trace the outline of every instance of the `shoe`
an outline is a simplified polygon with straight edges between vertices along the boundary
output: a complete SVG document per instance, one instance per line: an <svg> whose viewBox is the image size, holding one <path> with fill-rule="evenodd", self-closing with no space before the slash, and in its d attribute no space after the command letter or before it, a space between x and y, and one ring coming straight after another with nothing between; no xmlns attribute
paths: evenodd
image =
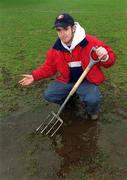
<svg viewBox="0 0 127 180"><path fill-rule="evenodd" d="M97 120L99 117L99 115L97 114L91 114L90 117L91 120Z"/></svg>

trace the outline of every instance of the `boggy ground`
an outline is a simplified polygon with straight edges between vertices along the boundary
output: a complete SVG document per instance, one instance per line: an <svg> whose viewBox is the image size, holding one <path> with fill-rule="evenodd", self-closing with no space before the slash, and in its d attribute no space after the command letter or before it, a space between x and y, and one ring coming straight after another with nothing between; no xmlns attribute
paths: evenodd
<svg viewBox="0 0 127 180"><path fill-rule="evenodd" d="M127 126L127 112L122 102L117 102L114 97L115 93L111 97L110 94L105 94L105 100L102 105L99 121L94 121L86 120L86 118L81 105L77 99L77 105L69 110L64 110L60 117L65 121L63 125L55 136L51 138L35 132L36 128L45 118L51 110L57 111L58 107L50 104L46 106L44 104L41 108L34 111L28 109L23 112L16 112L9 116L0 120L0 162L0 180L55 180L59 179L64 180L127 180L127 132L126 134ZM122 95L121 101L125 99L127 95L123 94Z"/></svg>

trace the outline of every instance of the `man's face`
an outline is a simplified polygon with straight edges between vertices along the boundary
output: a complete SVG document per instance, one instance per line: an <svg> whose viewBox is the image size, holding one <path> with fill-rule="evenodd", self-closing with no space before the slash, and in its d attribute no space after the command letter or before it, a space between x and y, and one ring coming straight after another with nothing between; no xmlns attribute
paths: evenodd
<svg viewBox="0 0 127 180"><path fill-rule="evenodd" d="M61 27L57 27L56 29L58 36L62 41L64 43L67 45L70 45L73 39L74 32L73 34L74 30L74 27L70 26L69 26L65 28Z"/></svg>

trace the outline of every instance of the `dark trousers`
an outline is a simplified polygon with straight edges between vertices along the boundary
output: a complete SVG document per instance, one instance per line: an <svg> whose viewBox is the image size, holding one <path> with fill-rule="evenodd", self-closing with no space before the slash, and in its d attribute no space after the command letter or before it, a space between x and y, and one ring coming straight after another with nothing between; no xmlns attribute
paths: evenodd
<svg viewBox="0 0 127 180"><path fill-rule="evenodd" d="M78 95L81 101L85 103L86 107L86 110L88 114L93 114L97 113L99 109L99 105L102 98L102 96L101 94L98 86L87 81L84 81L79 87L76 92ZM48 88L45 90L44 95L44 96L47 101L59 104L62 104L65 99L74 85L76 83L69 83L65 84L57 81L52 82L54 83L49 84Z"/></svg>

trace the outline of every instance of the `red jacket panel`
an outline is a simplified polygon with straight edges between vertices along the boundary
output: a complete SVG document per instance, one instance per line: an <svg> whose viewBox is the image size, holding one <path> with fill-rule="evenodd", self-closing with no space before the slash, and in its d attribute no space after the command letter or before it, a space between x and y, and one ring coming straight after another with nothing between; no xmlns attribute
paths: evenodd
<svg viewBox="0 0 127 180"><path fill-rule="evenodd" d="M115 54L112 49L103 42L93 36L89 35L86 35L86 36L83 42L82 42L73 49L71 55L70 52L63 48L60 43L60 40L56 42L54 46L48 52L45 60L42 66L41 66L32 72L32 74L34 78L34 80L39 80L45 78L50 77L56 74L56 73L60 73L59 74L56 79L62 82L67 83L69 82L70 78L70 72L69 68L68 63L69 62L73 61L78 60L82 62L82 66L85 71L85 67L86 68L90 61L89 55L92 47L97 47L101 46L105 48L108 52L109 56L109 59L105 62L101 62L95 65L92 68L88 74L87 73L86 79L92 83L99 85L101 83L105 80L105 77L101 69L101 67L103 67L107 68L114 64L115 62ZM98 58L94 52L93 56L96 60Z"/></svg>

